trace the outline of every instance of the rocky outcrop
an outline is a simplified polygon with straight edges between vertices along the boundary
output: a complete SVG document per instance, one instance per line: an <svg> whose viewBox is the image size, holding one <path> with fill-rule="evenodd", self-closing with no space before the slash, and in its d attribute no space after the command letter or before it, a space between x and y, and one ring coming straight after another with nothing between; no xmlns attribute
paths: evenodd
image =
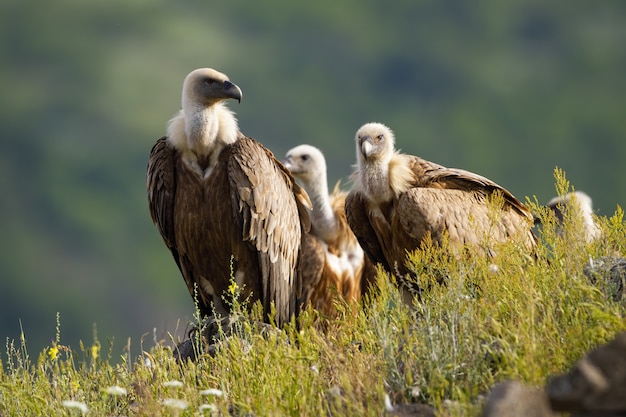
<svg viewBox="0 0 626 417"><path fill-rule="evenodd" d="M576 363L569 372L550 378L544 389L527 386L517 381L507 381L496 384L487 396L483 410L482 417L516 417L520 416L541 417L549 417L561 415L565 412L572 417L611 417L626 416L626 331L617 335L614 340L590 352Z"/></svg>
<svg viewBox="0 0 626 417"><path fill-rule="evenodd" d="M570 372L553 378L548 383L546 390L551 405L554 410L571 412L576 416L594 416L598 415L609 416L626 416L626 332L618 334L613 341L592 351L574 365Z"/></svg>

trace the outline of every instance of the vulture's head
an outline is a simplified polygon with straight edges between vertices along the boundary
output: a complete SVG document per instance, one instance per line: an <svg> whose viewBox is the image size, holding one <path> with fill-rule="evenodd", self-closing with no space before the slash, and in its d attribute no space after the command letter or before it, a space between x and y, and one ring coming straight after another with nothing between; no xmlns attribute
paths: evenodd
<svg viewBox="0 0 626 417"><path fill-rule="evenodd" d="M581 214L593 213L593 206L592 199L586 193L579 191L571 192L564 195L555 197L548 202L546 206L554 212L556 217L559 222L563 222L564 217L563 214L563 209L568 209L570 208L579 209ZM574 200L575 200L578 207L574 206Z"/></svg>
<svg viewBox="0 0 626 417"><path fill-rule="evenodd" d="M240 102L242 98L242 91L236 84L232 83L226 75L210 68L201 68L195 70L188 74L184 81L182 97L183 108L190 106L195 106L199 105L208 107L221 101L228 99L235 99Z"/></svg>
<svg viewBox="0 0 626 417"><path fill-rule="evenodd" d="M355 137L357 158L357 162L387 162L392 158L394 151L395 138L393 133L390 128L380 123L367 123L358 130Z"/></svg>
<svg viewBox="0 0 626 417"><path fill-rule="evenodd" d="M593 203L591 197L585 193L580 191L574 191L561 196L555 197L548 202L546 206L554 212L558 225L562 225L564 221L566 212L577 217L582 220L583 231L585 238L589 242L601 236L601 230L596 223L593 217ZM541 221L538 217L534 223L538 225ZM560 227L556 230L560 232Z"/></svg>
<svg viewBox="0 0 626 417"><path fill-rule="evenodd" d="M285 166L294 176L305 184L309 185L326 177L326 164L324 156L320 150L313 146L304 144L294 147L287 152L282 162Z"/></svg>

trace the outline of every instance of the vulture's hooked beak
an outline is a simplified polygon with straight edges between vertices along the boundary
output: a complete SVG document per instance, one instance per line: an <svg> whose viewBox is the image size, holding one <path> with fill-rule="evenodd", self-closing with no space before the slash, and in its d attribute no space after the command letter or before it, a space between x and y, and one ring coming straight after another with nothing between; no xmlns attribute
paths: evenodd
<svg viewBox="0 0 626 417"><path fill-rule="evenodd" d="M224 92L226 97L229 98L236 99L240 103L243 95L241 89L235 84L228 80L225 80L223 84Z"/></svg>
<svg viewBox="0 0 626 417"><path fill-rule="evenodd" d="M281 161L284 166L289 170L291 171L293 167L292 166L292 162L291 157L287 157Z"/></svg>
<svg viewBox="0 0 626 417"><path fill-rule="evenodd" d="M286 156L281 162L290 172L294 176L302 173L302 167L297 164L295 164L293 159L292 156Z"/></svg>
<svg viewBox="0 0 626 417"><path fill-rule="evenodd" d="M364 155L366 159L368 158L373 148L372 140L371 136L367 136L360 138L360 146L362 154Z"/></svg>

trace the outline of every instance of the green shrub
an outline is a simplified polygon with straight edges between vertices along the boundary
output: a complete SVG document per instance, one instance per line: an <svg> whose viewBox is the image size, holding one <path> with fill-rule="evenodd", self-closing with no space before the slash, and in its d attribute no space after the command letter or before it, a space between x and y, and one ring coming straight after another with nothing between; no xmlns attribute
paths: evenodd
<svg viewBox="0 0 626 417"><path fill-rule="evenodd" d="M414 294L399 290L395 278L379 270L376 288L360 305L337 304L337 318L324 318L310 308L281 331L255 325L261 316L257 305L249 314L245 304L230 300L238 318L231 334L223 334L215 349L215 356L201 355L196 362L178 363L174 360L170 343L160 342L133 360L127 356L119 358L104 357L96 335L93 342L75 352L61 344L59 325L56 340L32 362L23 339L17 344L7 340L5 357L0 376L0 416L27 415L212 415L238 414L311 416L328 415L383 415L385 394L395 403L425 402L450 415L478 415L481 408L480 399L496 381L513 378L534 385L543 385L550 375L563 372L584 354L626 328L624 302L610 295L610 285L599 276L593 283L582 272L589 260L623 253L626 241L622 211L619 207L613 217L597 219L604 236L591 244L581 239L580 226L573 218L566 217L562 232L557 233L556 220L535 201L526 202L542 220L536 258L523 252L513 243L502 244L493 258L470 258L459 260L447 255L446 247L429 244L407 258L411 276L402 277L422 289ZM558 193L570 190L561 172L556 172ZM407 294L415 296L407 303Z"/></svg>

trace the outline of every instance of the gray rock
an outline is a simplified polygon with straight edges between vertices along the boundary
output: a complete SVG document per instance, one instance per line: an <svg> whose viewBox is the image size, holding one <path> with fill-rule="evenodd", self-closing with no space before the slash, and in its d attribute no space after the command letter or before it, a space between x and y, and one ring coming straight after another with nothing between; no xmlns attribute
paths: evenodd
<svg viewBox="0 0 626 417"><path fill-rule="evenodd" d="M550 407L546 393L541 389L527 386L517 381L503 381L495 385L489 393L485 401L485 405L483 409L482 417L552 417L559 416Z"/></svg>
<svg viewBox="0 0 626 417"><path fill-rule="evenodd" d="M403 417L437 417L436 410L432 407L425 404L419 404L415 403L413 404L398 404L394 405L392 409L386 411L386 416Z"/></svg>
<svg viewBox="0 0 626 417"><path fill-rule="evenodd" d="M547 391L552 408L558 411L581 412L612 412L604 415L626 415L626 331L617 335L613 341L592 351L577 363L569 373L552 378L547 385ZM575 415L584 416L603 415L583 413Z"/></svg>
<svg viewBox="0 0 626 417"><path fill-rule="evenodd" d="M591 283L597 286L611 299L618 302L625 299L624 289L626 282L626 258L611 256L596 258L591 258L589 262L585 265L583 271L585 275Z"/></svg>

